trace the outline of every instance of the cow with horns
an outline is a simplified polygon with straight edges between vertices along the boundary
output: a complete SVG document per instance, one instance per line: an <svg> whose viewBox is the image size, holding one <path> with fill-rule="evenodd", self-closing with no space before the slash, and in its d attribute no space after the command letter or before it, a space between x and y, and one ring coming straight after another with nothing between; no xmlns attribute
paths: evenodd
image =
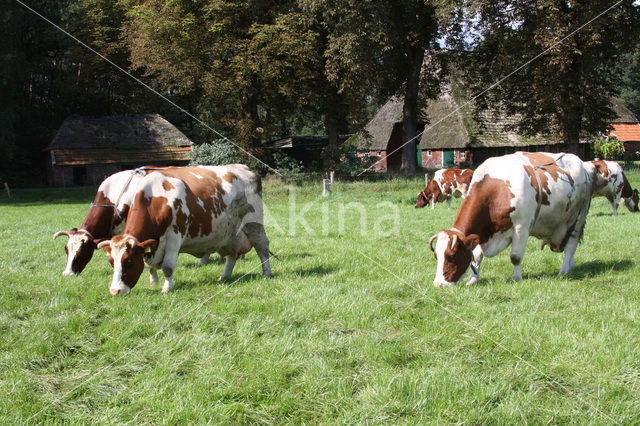
<svg viewBox="0 0 640 426"><path fill-rule="evenodd" d="M238 255L247 249L247 242L255 248L262 263L262 269L265 276L271 276L269 261L269 241L264 230L260 177L244 165L234 164L225 166L171 167L150 172L142 178L136 189L133 203L130 208L124 232L98 244L109 256L109 260L113 267L113 278L110 287L110 294L126 294L135 286L145 265L150 269L152 286L158 281L157 270L161 269L165 277L162 293L166 293L173 288L173 277L179 253L184 252L199 256L215 251L226 255L226 264L220 280L231 274Z"/></svg>
<svg viewBox="0 0 640 426"><path fill-rule="evenodd" d="M429 244L438 262L434 286L447 286L457 283L471 266L472 272L467 284L472 284L478 281L480 264L484 256L491 257L502 251L511 244L511 261L514 267L513 278L516 282L522 280L521 265L529 235L539 238L555 252L566 252L560 274L566 274L575 266L574 255L583 232L590 204L594 175L576 155L569 154L533 153L519 152L514 154L487 159L474 173L469 191L460 208L452 228L448 230L441 230L430 239Z"/></svg>
<svg viewBox="0 0 640 426"><path fill-rule="evenodd" d="M621 200L630 212L639 212L639 201L638 190L632 188L625 175L621 166L613 161L598 160L586 164L594 167L596 176L594 196L605 196L611 204L613 209L613 213L616 217L618 213L617 210Z"/></svg>
<svg viewBox="0 0 640 426"><path fill-rule="evenodd" d="M419 192L415 208L420 208L425 207L431 200L431 208L434 209L436 202L446 201L448 209L450 209L451 197L457 198L466 196L471 179L473 175L473 170L469 169L442 169L436 171L424 190Z"/></svg>
<svg viewBox="0 0 640 426"><path fill-rule="evenodd" d="M53 236L54 240L63 235L69 237L65 246L67 258L66 266L61 275L66 276L79 275L90 261L99 243L107 239L112 235L120 233L124 230L125 222L137 186L141 178L145 176L150 170L162 170L162 167L142 167L137 169L118 172L106 178L100 185L87 214L80 228L73 228L68 231L58 231ZM240 254L248 252L252 247L246 239L242 245L243 249ZM209 262L209 253L200 259L198 267Z"/></svg>
<svg viewBox="0 0 640 426"><path fill-rule="evenodd" d="M58 231L53 236L54 240L62 235L67 236L68 240L65 246L67 257L66 267L61 275L67 276L80 274L84 269L91 259L98 243L110 237L112 232L119 233L124 229L124 222L133 199L136 188L141 178L146 175L148 168L138 168L140 169L122 171L107 177L100 185L93 202L80 228L73 228L68 231Z"/></svg>

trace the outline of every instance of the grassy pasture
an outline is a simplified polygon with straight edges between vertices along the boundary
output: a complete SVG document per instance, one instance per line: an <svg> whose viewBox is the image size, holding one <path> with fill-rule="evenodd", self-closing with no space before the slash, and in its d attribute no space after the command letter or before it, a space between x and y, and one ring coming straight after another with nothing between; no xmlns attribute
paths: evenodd
<svg viewBox="0 0 640 426"><path fill-rule="evenodd" d="M51 240L54 231L80 225L94 194L93 190L22 190L0 200L0 423L203 423L207 422L306 423L517 423L636 424L640 422L640 294L638 290L640 239L636 234L640 217L621 207L616 218L603 197L593 201L583 242L576 254L577 268L567 277L556 277L563 260L560 254L539 250L540 242L531 238L523 263L524 282L512 283L508 250L483 262L480 282L473 287L434 288L435 261L426 243L437 230L451 226L461 200L453 200L451 212L441 203L434 209L413 209L416 193L425 186L419 179L334 185L331 197L321 198L319 184L294 187L295 197L283 183L266 182L264 196L268 213L267 232L278 258L272 262L274 278L263 279L255 251L237 263L231 281L217 283L223 265L215 263L196 269L197 258L181 255L172 293L164 296L149 286L147 271L128 297L111 297L107 291L112 272L104 254L99 251L80 277L61 277L64 264L63 238ZM640 187L640 171L628 174L633 187Z"/></svg>

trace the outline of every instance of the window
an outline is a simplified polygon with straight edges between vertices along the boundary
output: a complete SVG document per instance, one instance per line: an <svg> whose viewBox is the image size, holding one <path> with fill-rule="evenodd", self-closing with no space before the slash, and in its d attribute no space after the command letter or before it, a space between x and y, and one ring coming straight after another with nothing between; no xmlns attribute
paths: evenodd
<svg viewBox="0 0 640 426"><path fill-rule="evenodd" d="M461 160L465 160L466 158L466 152L462 151L459 154L460 161Z"/></svg>
<svg viewBox="0 0 640 426"><path fill-rule="evenodd" d="M377 151L377 156L380 157L381 155L381 151Z"/></svg>
<svg viewBox="0 0 640 426"><path fill-rule="evenodd" d="M430 157L432 156L432 151L430 150L425 151L427 152L427 156Z"/></svg>

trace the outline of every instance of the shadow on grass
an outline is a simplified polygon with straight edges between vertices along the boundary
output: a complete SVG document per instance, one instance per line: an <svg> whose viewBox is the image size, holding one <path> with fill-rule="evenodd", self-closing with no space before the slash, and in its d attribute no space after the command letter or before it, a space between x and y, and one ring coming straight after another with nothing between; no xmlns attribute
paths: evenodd
<svg viewBox="0 0 640 426"><path fill-rule="evenodd" d="M632 268L635 264L631 260L625 259L626 260L614 261L600 261L602 260L589 261L578 265L569 273L568 277L581 279L590 276L600 275L612 271L624 271Z"/></svg>
<svg viewBox="0 0 640 426"><path fill-rule="evenodd" d="M589 261L578 265L565 277L572 279L583 279L587 277L591 277L606 274L612 271L616 272L628 270L632 268L635 264L631 260L611 261L606 261L597 260ZM559 269L552 271L527 273L523 272L523 280L538 279L561 278L566 276L558 276ZM518 284L511 279L511 275L507 275L503 277L491 278L483 278L481 273L480 280L472 285L475 287L482 287L494 284L498 281L504 281ZM458 285L464 286L468 277L467 275Z"/></svg>

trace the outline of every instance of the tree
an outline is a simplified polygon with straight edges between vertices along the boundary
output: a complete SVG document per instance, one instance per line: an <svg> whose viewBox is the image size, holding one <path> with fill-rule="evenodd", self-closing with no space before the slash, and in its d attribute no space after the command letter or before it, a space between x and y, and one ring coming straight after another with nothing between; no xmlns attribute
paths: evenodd
<svg viewBox="0 0 640 426"><path fill-rule="evenodd" d="M348 99L347 104L352 105L359 103L361 111L367 96L387 100L392 94L400 94L404 97L403 116L403 141L402 170L413 171L416 167L416 141L419 101L438 95L439 69L433 61L424 67L425 51L436 48L441 22L451 12L447 2L438 3L419 0L392 1L388 0L341 0L327 1L307 0L310 5L322 10L322 25L327 35L326 66L328 80Z"/></svg>
<svg viewBox="0 0 640 426"><path fill-rule="evenodd" d="M558 134L569 152L578 152L579 137L584 132L591 133L604 130L614 115L609 106L611 97L616 91L615 63L618 56L626 51L637 30L638 10L631 0L625 0L617 6L608 10L612 2L604 1L531 0L524 2L507 0L499 2L479 2L472 5L471 12L477 16L476 30L480 35L475 51L464 59L462 68L466 70L466 80L473 92L478 93L504 78L500 85L477 98L476 102L480 109L498 105L510 114L517 114L522 118L518 127L525 134ZM532 62L509 78L517 66L531 60Z"/></svg>

